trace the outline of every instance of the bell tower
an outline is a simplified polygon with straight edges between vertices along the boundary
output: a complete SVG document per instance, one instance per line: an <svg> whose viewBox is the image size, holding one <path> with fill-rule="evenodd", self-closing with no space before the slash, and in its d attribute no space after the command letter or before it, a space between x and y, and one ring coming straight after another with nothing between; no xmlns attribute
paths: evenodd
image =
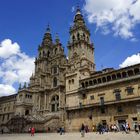
<svg viewBox="0 0 140 140"><path fill-rule="evenodd" d="M76 13L74 17L74 22L72 27L70 27L70 32L69 30L70 36L70 38L68 42L68 67L66 77L66 94L68 94L75 91L75 92L78 91L79 87L79 80L83 79L90 76L90 73L95 71L94 54L94 47L92 42L91 44L90 36L90 32L86 26L83 16L79 7L78 7L76 11Z"/></svg>
<svg viewBox="0 0 140 140"><path fill-rule="evenodd" d="M86 26L83 16L81 13L80 9L78 6L74 19L74 23L72 27L70 27L70 31L69 32L70 34L70 38L68 44L68 55L69 61L75 62L75 57L77 57L80 61L80 66L84 66L84 65L88 66L88 67L90 71L95 71L94 54L94 47L92 42L91 44L90 36L90 32Z"/></svg>

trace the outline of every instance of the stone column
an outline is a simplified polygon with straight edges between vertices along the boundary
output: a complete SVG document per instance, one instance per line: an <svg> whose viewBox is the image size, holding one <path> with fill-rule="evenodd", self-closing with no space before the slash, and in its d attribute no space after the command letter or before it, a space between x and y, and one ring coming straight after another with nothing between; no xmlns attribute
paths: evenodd
<svg viewBox="0 0 140 140"><path fill-rule="evenodd" d="M46 95L45 93L45 98L44 105L44 109L46 109L47 108L46 103L46 98L47 100Z"/></svg>
<svg viewBox="0 0 140 140"><path fill-rule="evenodd" d="M39 111L41 108L41 99L39 95Z"/></svg>

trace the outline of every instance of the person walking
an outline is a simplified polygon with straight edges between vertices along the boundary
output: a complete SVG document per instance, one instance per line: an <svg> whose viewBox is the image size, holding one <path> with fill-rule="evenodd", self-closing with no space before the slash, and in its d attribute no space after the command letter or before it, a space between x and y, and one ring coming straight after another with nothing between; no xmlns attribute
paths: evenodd
<svg viewBox="0 0 140 140"><path fill-rule="evenodd" d="M35 128L33 126L31 129L31 136L34 136L35 130Z"/></svg>
<svg viewBox="0 0 140 140"><path fill-rule="evenodd" d="M134 128L136 134L139 134L139 128L137 123L135 123Z"/></svg>
<svg viewBox="0 0 140 140"><path fill-rule="evenodd" d="M81 128L80 132L81 130L81 136L84 137L85 135L85 128L84 124L82 124Z"/></svg>
<svg viewBox="0 0 140 140"><path fill-rule="evenodd" d="M61 126L59 129L60 136L61 134L62 136L63 131Z"/></svg>
<svg viewBox="0 0 140 140"><path fill-rule="evenodd" d="M140 122L138 125L139 131L140 133Z"/></svg>
<svg viewBox="0 0 140 140"><path fill-rule="evenodd" d="M124 123L123 122L122 127L123 132L127 133L126 124Z"/></svg>
<svg viewBox="0 0 140 140"><path fill-rule="evenodd" d="M2 130L1 128L1 134L5 133L4 132L3 128Z"/></svg>

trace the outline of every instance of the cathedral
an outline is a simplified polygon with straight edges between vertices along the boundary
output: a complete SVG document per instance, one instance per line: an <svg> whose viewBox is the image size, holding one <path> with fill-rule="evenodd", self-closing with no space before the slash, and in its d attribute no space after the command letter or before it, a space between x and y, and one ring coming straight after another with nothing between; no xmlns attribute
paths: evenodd
<svg viewBox="0 0 140 140"><path fill-rule="evenodd" d="M82 123L88 126L89 130L101 123L105 125L117 124L121 128L122 123L127 122L129 123L132 130L134 123L140 122L140 64L138 64L124 68L119 69L107 68L100 71L96 71L94 57L94 45L90 38L90 32L86 25L82 14L79 8L77 8L73 23L69 30L70 36L67 46L68 52L68 57L64 53L64 49L58 36L57 35L54 43L53 41L49 25L48 27L42 41L38 47L38 54L35 60L35 70L30 79L29 85L24 84L22 87L20 84L17 94L3 97L0 97L0 128L7 132L27 132L30 127L34 126L37 132L47 131L48 127L51 132L55 132L60 127L64 127L66 131L79 131Z"/></svg>

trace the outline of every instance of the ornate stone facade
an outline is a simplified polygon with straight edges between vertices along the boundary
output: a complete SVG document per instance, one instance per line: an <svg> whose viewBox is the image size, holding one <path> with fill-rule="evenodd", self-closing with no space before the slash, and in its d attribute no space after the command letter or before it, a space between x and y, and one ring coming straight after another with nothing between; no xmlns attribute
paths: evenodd
<svg viewBox="0 0 140 140"><path fill-rule="evenodd" d="M49 126L52 131L63 125L67 131L79 130L82 123L87 124L91 130L93 125L97 125L99 122L110 125L116 123L119 125L125 121L129 122L132 129L134 122L139 121L140 105L140 64L116 70L112 68L103 69L102 71L95 71L94 52L94 46L90 39L90 33L86 26L84 19L79 8L78 7L74 19L74 23L70 30L70 39L68 42L68 58L64 55L64 50L57 35L54 43L52 39L49 25L41 43L38 48L38 55L35 61L35 72L31 77L29 86L25 85L22 87L20 86L17 94L10 96L0 98L0 125L8 131L18 132L27 131L30 126L35 126L37 131L45 131Z"/></svg>

